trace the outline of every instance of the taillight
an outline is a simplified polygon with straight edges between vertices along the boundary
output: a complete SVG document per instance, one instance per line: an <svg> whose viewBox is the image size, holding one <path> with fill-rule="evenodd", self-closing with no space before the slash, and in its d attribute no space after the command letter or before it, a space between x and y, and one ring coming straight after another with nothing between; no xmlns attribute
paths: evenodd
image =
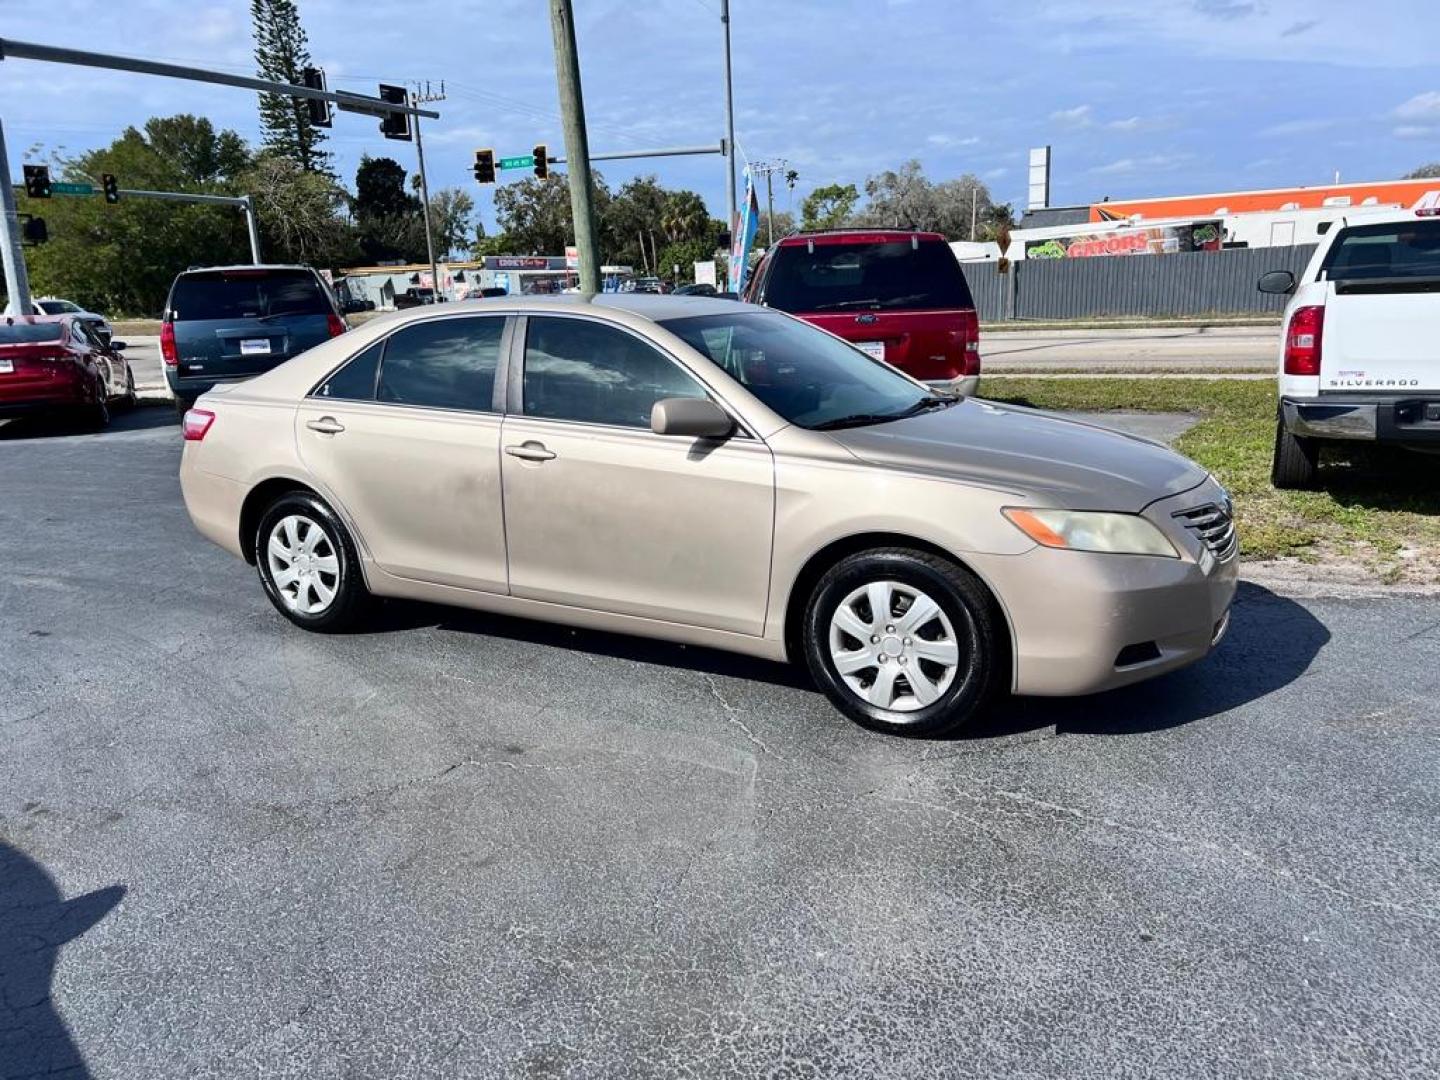
<svg viewBox="0 0 1440 1080"><path fill-rule="evenodd" d="M327 315L327 328L330 336L335 337L344 333L347 329L346 325L341 318L332 312Z"/></svg>
<svg viewBox="0 0 1440 1080"><path fill-rule="evenodd" d="M161 323L160 346L163 363L167 366L173 367L178 365L178 358L173 323L168 320Z"/></svg>
<svg viewBox="0 0 1440 1080"><path fill-rule="evenodd" d="M1286 331L1284 354L1284 374L1297 376L1314 376L1320 373L1321 366L1324 306L1307 306L1296 309L1292 315Z"/></svg>
<svg viewBox="0 0 1440 1080"><path fill-rule="evenodd" d="M215 414L207 410L192 408L185 413L182 422L183 437L185 441L202 441L215 421Z"/></svg>

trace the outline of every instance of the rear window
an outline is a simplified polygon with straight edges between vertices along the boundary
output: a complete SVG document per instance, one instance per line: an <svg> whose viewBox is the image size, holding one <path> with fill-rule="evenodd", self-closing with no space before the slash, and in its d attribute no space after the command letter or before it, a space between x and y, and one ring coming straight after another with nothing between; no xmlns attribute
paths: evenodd
<svg viewBox="0 0 1440 1080"><path fill-rule="evenodd" d="M1440 220L1418 220L1358 226L1343 230L1327 255L1322 269L1330 281L1357 282L1400 279L1440 279Z"/></svg>
<svg viewBox="0 0 1440 1080"><path fill-rule="evenodd" d="M327 315L332 309L315 274L302 270L277 270L255 271L238 270L230 272L181 275L175 283L171 299L171 315L174 321L226 319L297 315Z"/></svg>
<svg viewBox="0 0 1440 1080"><path fill-rule="evenodd" d="M808 312L897 309L924 310L973 308L972 298L954 255L943 241L902 241L881 243L865 242L804 245L777 247L765 286L763 302L780 310L795 313Z"/></svg>
<svg viewBox="0 0 1440 1080"><path fill-rule="evenodd" d="M26 323L16 323L12 324L0 324L0 345L9 345L54 342L61 341L63 326L59 323L30 324Z"/></svg>

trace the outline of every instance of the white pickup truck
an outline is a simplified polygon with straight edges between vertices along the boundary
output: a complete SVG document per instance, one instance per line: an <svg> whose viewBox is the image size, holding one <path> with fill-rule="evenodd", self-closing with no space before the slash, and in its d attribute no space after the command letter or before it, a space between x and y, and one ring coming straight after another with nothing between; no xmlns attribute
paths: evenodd
<svg viewBox="0 0 1440 1080"><path fill-rule="evenodd" d="M1260 277L1260 291L1292 295L1285 311L1279 366L1279 412L1271 480L1279 488L1314 487L1320 447L1328 440L1366 440L1440 452L1440 206L1429 207L1423 199L1418 209L1336 222L1299 278L1289 271L1272 271Z"/></svg>

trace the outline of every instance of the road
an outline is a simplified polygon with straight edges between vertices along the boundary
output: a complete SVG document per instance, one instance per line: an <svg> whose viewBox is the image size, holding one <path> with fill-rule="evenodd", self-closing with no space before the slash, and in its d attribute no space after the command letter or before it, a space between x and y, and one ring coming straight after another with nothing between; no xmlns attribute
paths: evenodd
<svg viewBox="0 0 1440 1080"><path fill-rule="evenodd" d="M1099 372L1253 372L1274 370L1278 345L1278 327L1164 327L1151 329L1067 330L1011 330L982 333L981 352L985 373L1093 370Z"/></svg>
<svg viewBox="0 0 1440 1080"><path fill-rule="evenodd" d="M1084 700L1008 702L965 740L923 743L873 735L847 723L791 669L726 655L418 605L390 605L367 633L315 637L289 626L265 603L252 570L198 539L179 502L174 414L147 408L92 437L7 428L0 445L0 967L0 1054L18 1075L85 1058L94 1077L696 1076L1033 1077L1432 1077L1440 1073L1439 624L1433 599L1292 599L1244 584L1225 645L1202 665L1137 688Z"/></svg>

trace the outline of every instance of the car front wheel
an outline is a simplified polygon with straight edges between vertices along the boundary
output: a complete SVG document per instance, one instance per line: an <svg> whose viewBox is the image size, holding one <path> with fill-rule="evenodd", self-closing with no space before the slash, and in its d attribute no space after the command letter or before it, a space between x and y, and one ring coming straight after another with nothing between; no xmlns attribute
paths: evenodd
<svg viewBox="0 0 1440 1080"><path fill-rule="evenodd" d="M362 619L370 599L362 577L354 544L336 514L318 498L308 493L294 492L279 497L262 515L256 535L256 564L264 590L277 610L296 625L316 632L336 632L352 628Z"/></svg>
<svg viewBox="0 0 1440 1080"><path fill-rule="evenodd" d="M839 709L862 726L888 733L932 737L954 733L972 719L994 694L1002 664L998 614L984 586L968 571L945 559L923 552L899 548L862 552L843 559L823 576L811 596L803 626L803 649L812 676Z"/></svg>

